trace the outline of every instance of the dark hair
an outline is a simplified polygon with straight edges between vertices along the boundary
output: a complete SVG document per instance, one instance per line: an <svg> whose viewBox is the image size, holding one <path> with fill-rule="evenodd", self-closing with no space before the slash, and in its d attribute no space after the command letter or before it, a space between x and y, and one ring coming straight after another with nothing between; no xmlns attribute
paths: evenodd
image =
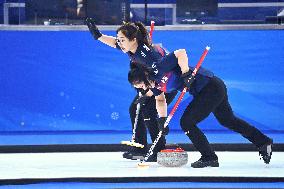
<svg viewBox="0 0 284 189"><path fill-rule="evenodd" d="M125 22L124 24L117 29L116 33L118 33L120 30L129 40L133 40L135 38L137 39L138 43L143 43L147 45L149 48L151 45L151 43L149 38L149 34L146 28L143 23L139 22L132 23L130 22Z"/></svg>
<svg viewBox="0 0 284 189"><path fill-rule="evenodd" d="M143 82L146 86L147 87L151 87L151 83L150 85L152 71L151 69L142 64L137 63L133 63L129 72L128 73L128 80L131 85L132 85Z"/></svg>

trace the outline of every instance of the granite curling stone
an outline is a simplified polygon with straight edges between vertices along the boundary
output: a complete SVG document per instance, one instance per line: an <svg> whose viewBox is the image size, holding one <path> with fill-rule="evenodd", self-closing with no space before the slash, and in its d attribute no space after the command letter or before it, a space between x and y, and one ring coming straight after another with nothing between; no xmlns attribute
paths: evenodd
<svg viewBox="0 0 284 189"><path fill-rule="evenodd" d="M169 149L161 150L161 152L158 152L157 157L157 163L163 166L168 167L180 167L187 164L188 162L188 154L184 150L180 148L175 148L177 149Z"/></svg>

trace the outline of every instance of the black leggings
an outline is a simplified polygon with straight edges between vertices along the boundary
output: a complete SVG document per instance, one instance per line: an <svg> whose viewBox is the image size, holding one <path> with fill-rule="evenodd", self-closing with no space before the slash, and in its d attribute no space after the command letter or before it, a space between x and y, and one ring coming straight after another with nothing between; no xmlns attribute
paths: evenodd
<svg viewBox="0 0 284 189"><path fill-rule="evenodd" d="M227 128L232 130L240 134L258 147L259 147L272 140L266 136L257 129L246 122L235 116L229 103L228 98L226 86L222 80L214 76L205 87L201 91L198 95L194 96L192 100L186 109L180 121L181 126L183 130L192 142L195 148L200 152L203 157L213 158L217 158L215 153L210 146L208 141L206 137L202 131L197 127L197 124L209 116L212 112L220 124Z"/></svg>
<svg viewBox="0 0 284 189"><path fill-rule="evenodd" d="M157 117L156 105L156 101L154 96L152 96L142 105L141 106L138 118L136 129L135 141L146 146L147 146L147 134L146 129L147 127L152 141L153 143L159 132L156 119ZM134 103L138 97L138 95L137 94L130 106L129 111L132 124L132 130L134 125L136 114L136 104L134 104ZM156 146L154 150L155 153L159 152L162 149L164 149L166 142L166 140L164 136L162 136ZM174 92L166 94L167 104L170 104L175 97L177 93L178 92ZM141 148L142 152L146 152L146 148L142 149Z"/></svg>

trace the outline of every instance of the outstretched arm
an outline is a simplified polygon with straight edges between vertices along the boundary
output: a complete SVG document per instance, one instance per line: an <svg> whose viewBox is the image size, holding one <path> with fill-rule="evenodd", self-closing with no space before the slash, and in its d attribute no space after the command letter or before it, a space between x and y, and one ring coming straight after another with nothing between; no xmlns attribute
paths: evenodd
<svg viewBox="0 0 284 189"><path fill-rule="evenodd" d="M108 36L103 34L98 40L107 45L111 47L116 48L116 38L112 36Z"/></svg>
<svg viewBox="0 0 284 189"><path fill-rule="evenodd" d="M108 36L101 33L96 25L94 20L91 18L87 18L86 21L86 23L89 29L90 33L91 33L95 40L98 40L107 45L111 47L116 48L116 38L112 36Z"/></svg>

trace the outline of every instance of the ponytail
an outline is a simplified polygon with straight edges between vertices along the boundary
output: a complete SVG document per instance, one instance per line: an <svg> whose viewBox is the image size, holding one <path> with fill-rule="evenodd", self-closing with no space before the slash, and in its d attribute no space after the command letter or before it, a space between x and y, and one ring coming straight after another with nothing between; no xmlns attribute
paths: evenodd
<svg viewBox="0 0 284 189"><path fill-rule="evenodd" d="M151 41L150 43L149 35L148 31L143 23L139 22L135 22L135 25L139 27L139 30L141 34L141 38L140 40L149 47L150 45L151 47Z"/></svg>

